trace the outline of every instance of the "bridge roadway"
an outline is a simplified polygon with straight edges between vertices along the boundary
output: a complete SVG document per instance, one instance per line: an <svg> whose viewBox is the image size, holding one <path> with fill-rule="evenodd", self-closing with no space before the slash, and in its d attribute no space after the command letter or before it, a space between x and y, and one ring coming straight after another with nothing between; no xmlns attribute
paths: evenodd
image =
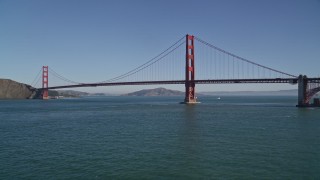
<svg viewBox="0 0 320 180"><path fill-rule="evenodd" d="M282 83L297 84L298 78L267 78L265 79L217 79L199 80L189 81L190 83L201 84L225 84L246 83ZM147 81L125 82L115 82L93 83L86 83L70 85L49 87L46 89L61 89L67 88L88 87L109 86L131 85L155 85L160 84L158 85L165 84L185 84L185 80L176 80L172 81ZM320 78L308 78L308 82L311 83L320 83ZM42 89L44 88L39 88Z"/></svg>

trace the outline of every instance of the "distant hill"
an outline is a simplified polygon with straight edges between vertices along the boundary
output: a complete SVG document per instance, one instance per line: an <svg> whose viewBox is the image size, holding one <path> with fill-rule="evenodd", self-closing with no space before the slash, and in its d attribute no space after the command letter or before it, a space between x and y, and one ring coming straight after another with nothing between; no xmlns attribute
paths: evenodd
<svg viewBox="0 0 320 180"><path fill-rule="evenodd" d="M288 90L270 91L226 91L208 92L199 92L204 95L215 96L297 96L298 94L298 90L296 89L291 89L293 90Z"/></svg>
<svg viewBox="0 0 320 180"><path fill-rule="evenodd" d="M295 89L291 89L293 90L289 90L269 91L226 91L206 92L201 92L197 93L197 96L297 96L299 90ZM121 95L123 96L184 96L185 94L184 92L173 90L162 88L157 88L153 89L146 89L126 94Z"/></svg>
<svg viewBox="0 0 320 180"><path fill-rule="evenodd" d="M68 90L49 90L49 96L56 96L73 97L90 96L115 96L114 94L104 93L89 93L80 91Z"/></svg>
<svg viewBox="0 0 320 180"><path fill-rule="evenodd" d="M68 97L75 97L86 96L90 94L88 93L79 91L69 90L49 90L49 92L48 92L50 97L55 97L59 96Z"/></svg>
<svg viewBox="0 0 320 180"><path fill-rule="evenodd" d="M155 89L146 89L130 93L126 94L121 95L123 96L184 96L185 93L180 91L166 89L164 88L157 88Z"/></svg>
<svg viewBox="0 0 320 180"><path fill-rule="evenodd" d="M57 90L59 91L55 91L57 92L59 96L70 97L74 97L87 96L90 94L86 92L85 92L70 90Z"/></svg>
<svg viewBox="0 0 320 180"><path fill-rule="evenodd" d="M106 96L106 94L104 93L91 93L88 95L93 96Z"/></svg>
<svg viewBox="0 0 320 180"><path fill-rule="evenodd" d="M108 93L91 93L87 96L118 96L116 94Z"/></svg>

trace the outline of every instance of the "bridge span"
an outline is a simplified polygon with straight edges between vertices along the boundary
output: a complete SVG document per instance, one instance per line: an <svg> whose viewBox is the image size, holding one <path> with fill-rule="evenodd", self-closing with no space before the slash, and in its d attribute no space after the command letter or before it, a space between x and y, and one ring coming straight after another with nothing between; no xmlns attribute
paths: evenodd
<svg viewBox="0 0 320 180"><path fill-rule="evenodd" d="M49 66L42 66L42 85L41 90L43 99L49 99L48 90L57 89L87 87L110 86L139 85L148 85L181 84L185 84L185 97L184 102L187 104L193 104L198 103L195 94L195 84L239 84L262 83L276 83L289 84L293 85L298 84L298 103L297 107L307 107L312 106L311 101L312 97L320 91L320 78L309 78L304 75L297 76L262 65L236 55L231 53L191 35L186 35L164 51L150 60L132 70L111 79L105 81L93 83L83 83L70 80L62 76L51 69L54 76L68 83L64 85L49 86ZM198 56L195 52L195 41L199 44ZM199 79L195 77L196 72L200 75ZM185 50L181 49L182 45L185 45ZM201 46L204 50L201 53ZM184 78L180 77L182 73ZM198 62L196 65L196 57Z"/></svg>
<svg viewBox="0 0 320 180"><path fill-rule="evenodd" d="M187 82L184 80L181 80L177 81L147 81L127 82L120 82L100 83L85 83L72 85L58 86L49 87L46 89L63 89L67 88L88 87L109 86L134 85L159 85L180 84L184 84ZM298 80L297 78L278 78L276 79L225 79L221 80L217 79L217 80L213 79L203 80L199 80L189 81L189 82L197 84L222 84L243 83L284 83L297 84Z"/></svg>

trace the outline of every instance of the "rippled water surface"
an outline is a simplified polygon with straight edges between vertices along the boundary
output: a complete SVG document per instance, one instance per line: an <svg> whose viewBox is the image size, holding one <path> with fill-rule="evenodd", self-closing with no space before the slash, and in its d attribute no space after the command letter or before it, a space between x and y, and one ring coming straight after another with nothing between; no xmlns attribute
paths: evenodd
<svg viewBox="0 0 320 180"><path fill-rule="evenodd" d="M121 178L119 179L164 178L182 179L217 178L258 179L264 178L273 179L320 179L320 108L299 109L295 107L296 97L223 97L219 100L215 97L200 97L201 104L190 106L178 104L182 97L90 97L92 98L69 99L44 101L40 100L0 100L0 179L66 179L71 178L96 179Z"/></svg>

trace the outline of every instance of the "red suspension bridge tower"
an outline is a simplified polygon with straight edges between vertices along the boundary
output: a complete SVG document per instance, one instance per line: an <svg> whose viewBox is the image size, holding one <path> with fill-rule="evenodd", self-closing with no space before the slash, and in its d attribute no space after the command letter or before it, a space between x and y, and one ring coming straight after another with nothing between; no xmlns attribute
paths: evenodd
<svg viewBox="0 0 320 180"><path fill-rule="evenodd" d="M43 66L42 71L42 89L43 87L42 97L43 99L47 99L49 98L48 93L48 66Z"/></svg>
<svg viewBox="0 0 320 180"><path fill-rule="evenodd" d="M186 34L186 63L185 86L185 98L184 103L188 104L192 104L197 103L195 95L195 81L194 83L195 77L195 66L194 57L195 59L194 50L194 36Z"/></svg>

